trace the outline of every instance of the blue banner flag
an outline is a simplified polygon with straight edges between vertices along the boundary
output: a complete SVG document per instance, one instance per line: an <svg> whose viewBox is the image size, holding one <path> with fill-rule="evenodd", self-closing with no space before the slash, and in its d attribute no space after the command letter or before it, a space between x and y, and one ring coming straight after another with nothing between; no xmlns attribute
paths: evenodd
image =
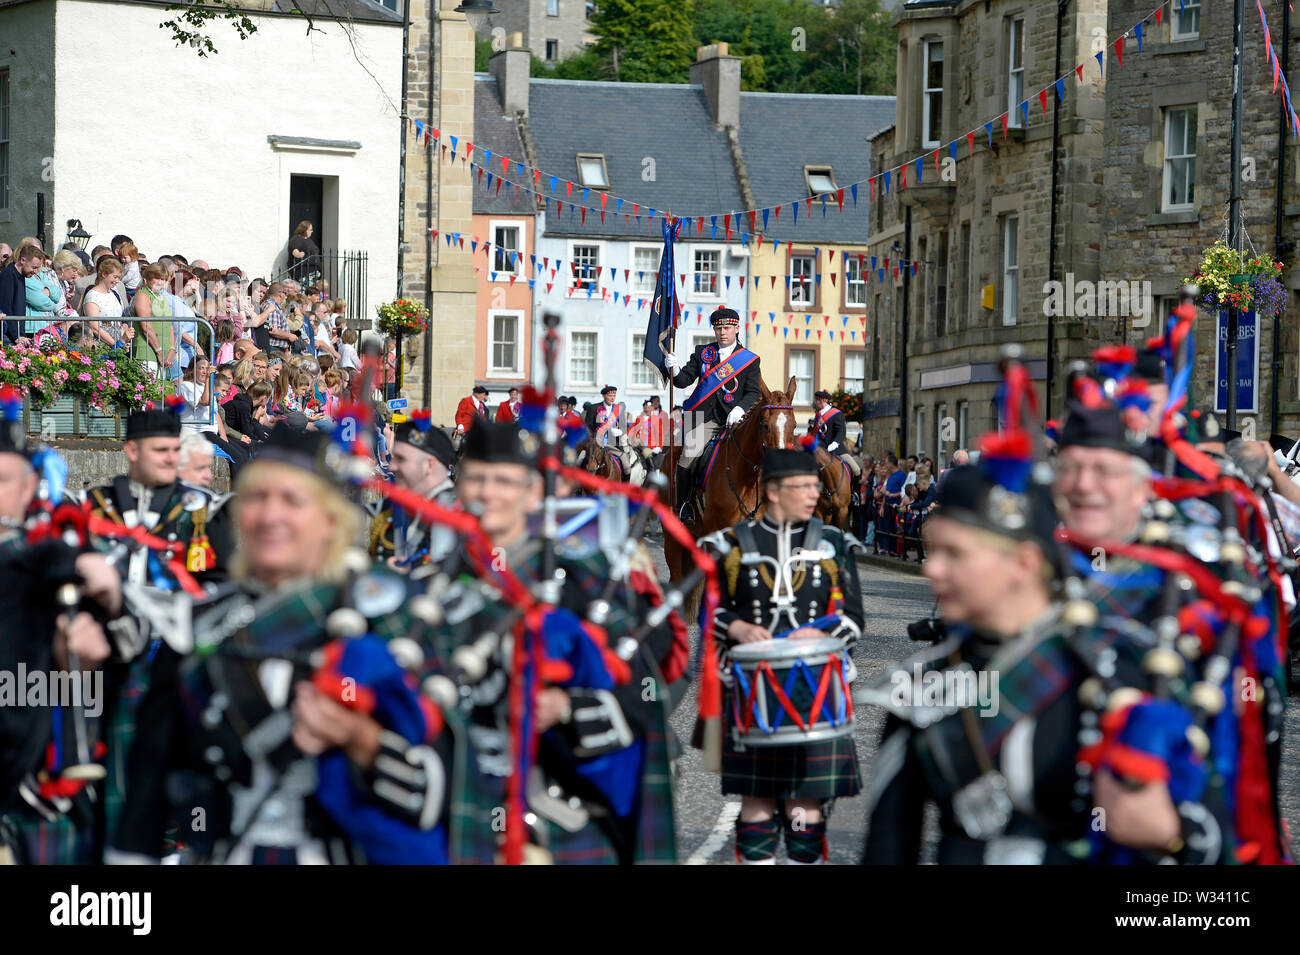
<svg viewBox="0 0 1300 955"><path fill-rule="evenodd" d="M647 326L643 356L644 360L658 375L661 388L666 388L671 375L665 363L665 357L674 350L674 330L677 324L678 308L675 291L673 242L677 237L681 227L681 219L670 225L666 218L662 225L664 244Z"/></svg>

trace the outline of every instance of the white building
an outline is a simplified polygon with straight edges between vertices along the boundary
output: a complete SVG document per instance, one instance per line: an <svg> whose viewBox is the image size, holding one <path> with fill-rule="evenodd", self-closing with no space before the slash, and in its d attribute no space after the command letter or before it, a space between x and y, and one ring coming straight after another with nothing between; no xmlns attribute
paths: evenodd
<svg viewBox="0 0 1300 955"><path fill-rule="evenodd" d="M64 242L67 219L80 219L94 247L118 233L128 234L150 259L176 251L218 268L239 265L248 274L270 276L283 268L287 241L298 221L310 219L322 249L364 250L370 258L364 316L392 293L396 275L402 48L401 17L370 0L340 0L350 24L319 18L309 34L303 16L249 10L258 30L244 41L221 20L207 27L220 52L201 59L194 49L177 47L160 23L171 15L163 4L125 0L0 0L0 118L0 150L0 237L10 241L43 230L50 247ZM44 221L38 229L38 195Z"/></svg>

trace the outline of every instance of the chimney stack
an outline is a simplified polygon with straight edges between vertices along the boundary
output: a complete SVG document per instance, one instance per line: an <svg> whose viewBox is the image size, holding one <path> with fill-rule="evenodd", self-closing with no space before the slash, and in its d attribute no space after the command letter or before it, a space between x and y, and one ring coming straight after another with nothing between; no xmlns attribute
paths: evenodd
<svg viewBox="0 0 1300 955"><path fill-rule="evenodd" d="M714 124L721 127L738 128L740 120L739 102L741 71L741 58L728 54L728 44L724 42L697 48L697 60L690 66L690 82L703 86Z"/></svg>
<svg viewBox="0 0 1300 955"><path fill-rule="evenodd" d="M529 101L529 84L531 57L530 51L524 46L522 31L507 34L504 48L493 53L489 61L489 69L496 79L504 113L510 117L522 111L527 116Z"/></svg>

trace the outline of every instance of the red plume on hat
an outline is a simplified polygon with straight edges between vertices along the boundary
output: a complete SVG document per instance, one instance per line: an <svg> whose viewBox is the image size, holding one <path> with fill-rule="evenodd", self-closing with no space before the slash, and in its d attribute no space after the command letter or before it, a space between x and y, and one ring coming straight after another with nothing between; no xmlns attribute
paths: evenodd
<svg viewBox="0 0 1300 955"><path fill-rule="evenodd" d="M14 421L20 418L23 400L22 394L16 387L6 383L0 390L0 410L3 414L4 420Z"/></svg>
<svg viewBox="0 0 1300 955"><path fill-rule="evenodd" d="M182 396L178 395L170 395L165 398L164 403L166 409L178 415L183 415L188 409L188 404Z"/></svg>

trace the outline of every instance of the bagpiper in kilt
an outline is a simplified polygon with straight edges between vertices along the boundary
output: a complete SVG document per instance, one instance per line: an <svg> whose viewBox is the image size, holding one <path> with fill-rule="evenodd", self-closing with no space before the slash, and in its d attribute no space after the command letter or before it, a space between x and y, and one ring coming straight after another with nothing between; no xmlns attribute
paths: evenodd
<svg viewBox="0 0 1300 955"><path fill-rule="evenodd" d="M151 537L175 545L175 556L198 581L216 583L224 581L234 542L224 507L229 498L177 480L181 426L177 404L135 410L128 417L123 449L128 461L128 473L86 491L85 509L91 517L106 519L126 530L138 529ZM175 580L157 554L142 546L122 546L114 538L91 534L90 545L102 553L111 554L129 591L128 602L134 625L117 631L115 653L122 665L114 670L113 698L105 722L108 776L104 788L110 838L125 797L126 758L136 727L136 710L148 689L149 652L173 626L172 615L187 611L171 607Z"/></svg>
<svg viewBox="0 0 1300 955"><path fill-rule="evenodd" d="M668 753L667 686L660 686L654 664L668 656L674 635L667 622L654 629L643 644L645 651L622 661L613 648L634 632L650 605L644 598L612 601L594 616L592 611L610 576L609 561L599 551L558 556L563 581L556 605L581 624L583 636L577 641L596 649L600 664L587 671L605 685L574 683L564 672L555 673L536 697L537 755L525 782L529 812L529 858L556 864L651 864L676 862ZM474 422L467 436L458 493L465 508L478 514L500 560L523 581L537 582L542 572L541 545L526 525L541 488L531 437L512 423ZM481 645L485 635L508 633L514 608L484 595L471 563L457 553L439 567L436 580L453 581L440 595L447 607L438 656L453 660ZM507 709L510 678L497 641L473 690L461 694L482 777L496 780L499 806L513 771Z"/></svg>
<svg viewBox="0 0 1300 955"><path fill-rule="evenodd" d="M448 436L440 429L432 426L430 412L424 408L411 413L409 421L399 423L395 429L391 465L395 483L445 506L454 505L455 493L451 472L456 462L456 453ZM407 570L441 560L448 555L455 545L455 536L447 529L437 525L427 525L390 501L386 501L372 520L369 531L369 548L371 556L401 570Z"/></svg>
<svg viewBox="0 0 1300 955"><path fill-rule="evenodd" d="M114 666L107 631L121 611L121 586L116 574L102 557L62 538L66 517L80 518L75 507L46 509L62 496L57 486L65 467L52 449L31 447L15 413L20 402L7 385L0 393L4 414L0 427L0 561L0 621L0 847L0 864L93 864L100 861L103 826L102 780L105 774L101 725L112 680L104 672ZM51 501L36 502L38 483Z"/></svg>
<svg viewBox="0 0 1300 955"><path fill-rule="evenodd" d="M157 648L130 758L126 805L112 845L114 860L157 859L163 853L169 824L176 827L182 852L197 861L270 864L322 862L446 863L463 844L450 830L462 815L450 812L467 780L456 774L456 756L466 745L453 714L443 714L416 678L443 669L431 656L430 624L438 610L409 580L349 549L360 531L360 513L325 475L330 473L330 437L280 426L238 480L241 551L235 565L238 578L195 606L190 648L175 639Z"/></svg>
<svg viewBox="0 0 1300 955"><path fill-rule="evenodd" d="M815 456L804 449L778 449L767 452L763 463L764 515L757 521L743 523L725 532L720 586L722 601L713 626L727 648L770 638L788 629L790 638L825 638L825 632L806 625L838 612L860 633L865 619L855 560L846 535L812 517L820 489ZM738 738L737 709L745 703L735 685L723 694L727 723L722 760L722 792L742 795L742 809L737 821L736 854L741 863L773 864L784 818L786 850L791 864L817 864L826 857L824 804L838 797L855 795L861 787L853 735L787 745L746 746ZM783 583L768 562L751 562L755 556L771 559L789 577ZM792 559L793 553L801 548L818 553L818 559ZM783 601L783 585L790 589Z"/></svg>

